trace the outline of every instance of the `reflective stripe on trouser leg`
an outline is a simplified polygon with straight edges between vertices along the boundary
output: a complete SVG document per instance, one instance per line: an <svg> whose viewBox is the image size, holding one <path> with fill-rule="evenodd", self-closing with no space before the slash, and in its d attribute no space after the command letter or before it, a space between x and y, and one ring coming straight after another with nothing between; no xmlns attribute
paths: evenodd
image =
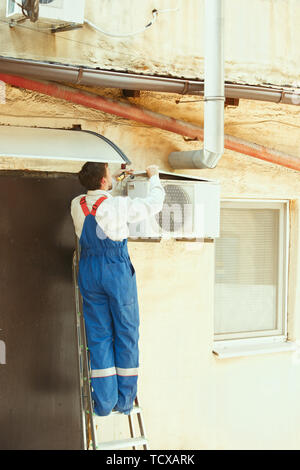
<svg viewBox="0 0 300 470"><path fill-rule="evenodd" d="M109 414L117 402L118 398L118 384L114 362L113 333L113 327L111 314L108 303L108 299L105 294L85 292L84 288L82 293L83 301L83 311L85 320L86 334L90 357L92 396L95 404L94 409L95 413L100 416L105 416Z"/></svg>
<svg viewBox="0 0 300 470"><path fill-rule="evenodd" d="M91 377L94 378L100 378L112 376L117 374L115 366L110 368L100 369L92 369L91 372Z"/></svg>
<svg viewBox="0 0 300 470"><path fill-rule="evenodd" d="M120 305L117 299L110 299L110 306L113 318L115 330L115 360L118 385L118 400L115 409L124 413L129 413L133 406L134 400L137 394L137 383L138 377L139 355L138 345L139 335L139 311L137 297L135 294L134 303L127 305Z"/></svg>

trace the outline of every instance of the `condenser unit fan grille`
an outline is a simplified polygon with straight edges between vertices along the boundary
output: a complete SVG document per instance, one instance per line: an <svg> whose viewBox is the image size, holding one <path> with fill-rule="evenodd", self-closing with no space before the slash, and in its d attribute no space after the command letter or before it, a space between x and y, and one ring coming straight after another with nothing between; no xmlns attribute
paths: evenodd
<svg viewBox="0 0 300 470"><path fill-rule="evenodd" d="M39 0L39 3L42 4L49 4L54 2L56 0Z"/></svg>
<svg viewBox="0 0 300 470"><path fill-rule="evenodd" d="M190 196L186 190L182 186L173 184L165 184L164 188L166 195L162 211L155 216L157 222L164 232L174 233L175 232L182 231L185 224L191 225L192 213L192 201Z"/></svg>
<svg viewBox="0 0 300 470"><path fill-rule="evenodd" d="M63 8L64 0L39 0L39 2L41 5L45 5L49 7L62 8Z"/></svg>

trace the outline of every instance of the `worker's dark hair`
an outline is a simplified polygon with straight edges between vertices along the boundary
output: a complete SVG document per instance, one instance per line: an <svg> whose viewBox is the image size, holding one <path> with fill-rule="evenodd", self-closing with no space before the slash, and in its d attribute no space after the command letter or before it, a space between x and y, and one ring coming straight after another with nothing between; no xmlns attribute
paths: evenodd
<svg viewBox="0 0 300 470"><path fill-rule="evenodd" d="M108 164L107 163L91 162L86 162L83 166L78 174L79 180L82 185L88 190L95 190L100 189L101 178L106 176Z"/></svg>

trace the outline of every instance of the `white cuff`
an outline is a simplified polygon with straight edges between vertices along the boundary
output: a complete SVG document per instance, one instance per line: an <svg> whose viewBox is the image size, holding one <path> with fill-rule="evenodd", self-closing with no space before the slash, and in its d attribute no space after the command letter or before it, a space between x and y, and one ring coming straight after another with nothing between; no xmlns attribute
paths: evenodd
<svg viewBox="0 0 300 470"><path fill-rule="evenodd" d="M152 176L151 175L150 182L152 185L155 184L159 183L160 185L160 181L159 176L160 175L156 174Z"/></svg>

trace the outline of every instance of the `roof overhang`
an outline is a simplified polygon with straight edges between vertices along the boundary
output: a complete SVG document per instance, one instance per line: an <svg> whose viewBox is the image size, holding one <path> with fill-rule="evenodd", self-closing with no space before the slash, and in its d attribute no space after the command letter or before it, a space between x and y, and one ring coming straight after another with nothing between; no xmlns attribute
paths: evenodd
<svg viewBox="0 0 300 470"><path fill-rule="evenodd" d="M105 137L95 132L75 129L39 128L11 126L0 125L0 156L6 157L23 158L55 159L58 160L102 162L113 163L123 163L130 164L130 161L117 145Z"/></svg>

